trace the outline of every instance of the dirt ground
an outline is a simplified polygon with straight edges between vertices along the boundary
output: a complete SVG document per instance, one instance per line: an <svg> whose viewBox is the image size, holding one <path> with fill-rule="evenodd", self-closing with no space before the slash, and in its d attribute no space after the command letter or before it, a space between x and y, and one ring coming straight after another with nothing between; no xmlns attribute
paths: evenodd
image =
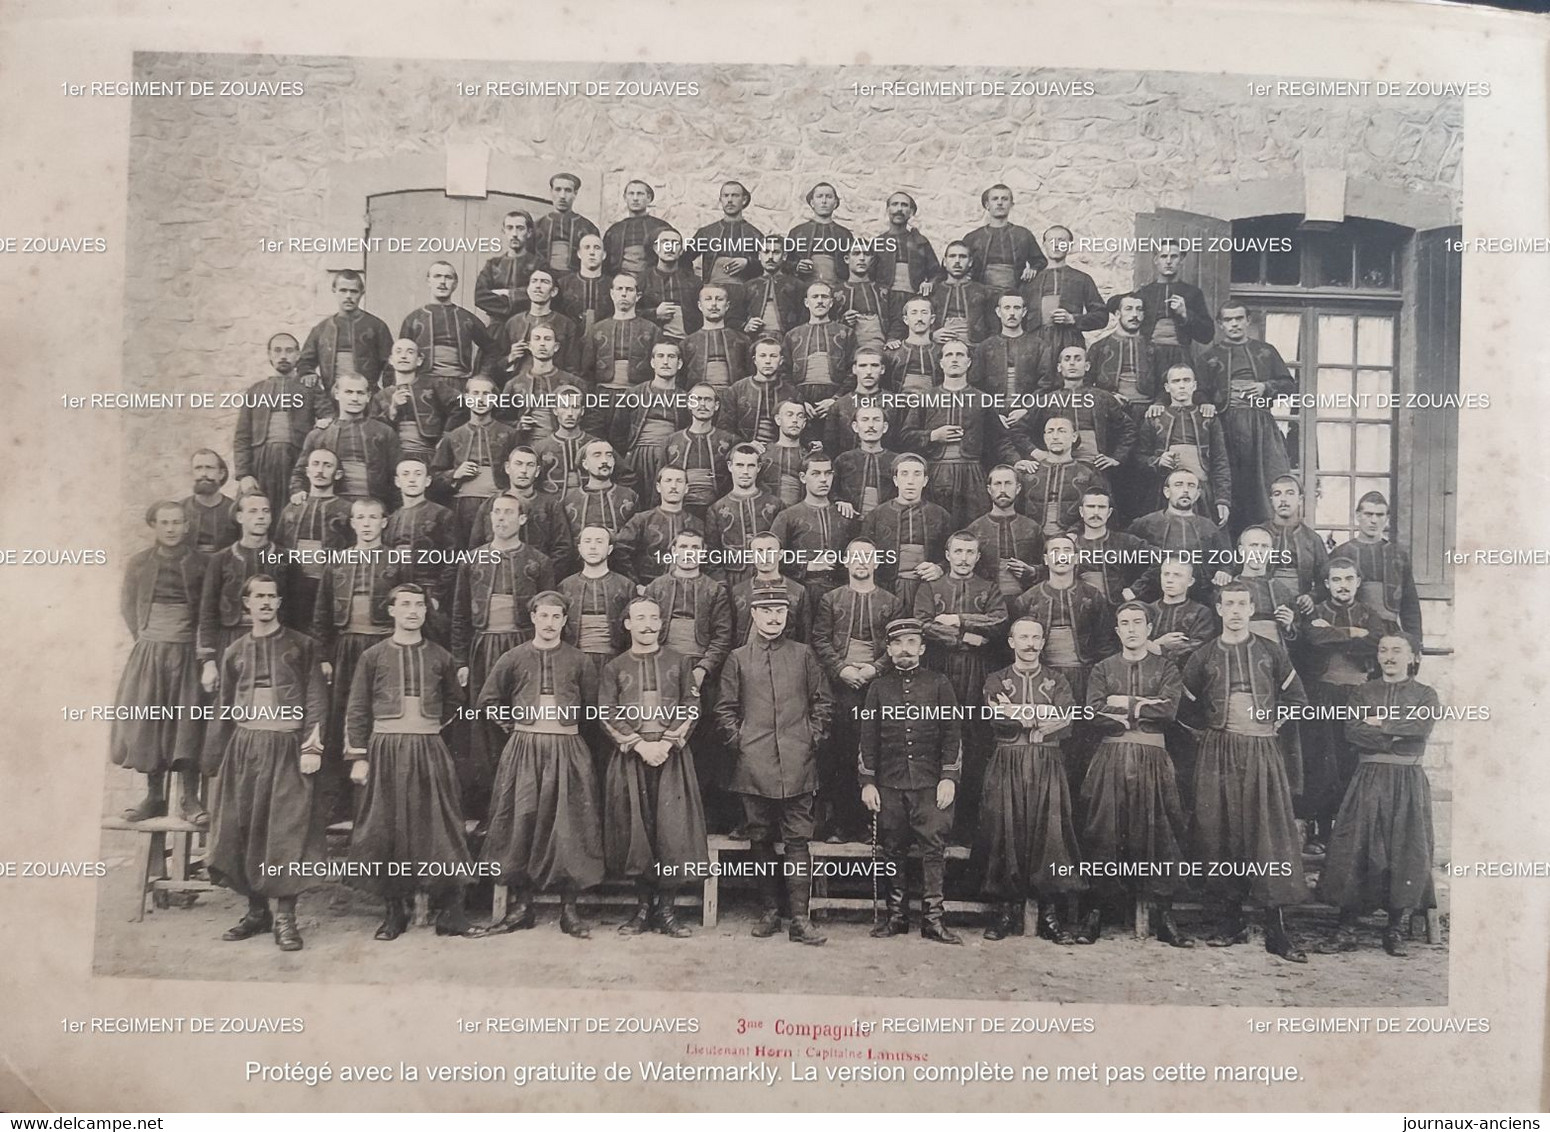
<svg viewBox="0 0 1550 1132"><path fill-rule="evenodd" d="M334 884L303 896L297 918L307 946L299 953L281 953L267 936L232 944L218 938L245 910L242 898L224 891L201 893L191 906L152 910L141 923L131 922L136 884L130 864L134 835L107 833L102 850L110 872L100 883L94 971L101 976L183 979L204 976L229 981L391 984L440 982L468 985L609 988L639 990L865 995L1074 1004L1113 1003L1287 1007L1415 1007L1447 1004L1448 949L1413 938L1408 959L1389 958L1379 947L1376 919L1368 922L1361 951L1339 955L1310 954L1308 965L1291 965L1267 953L1260 942L1229 948L1173 949L1118 927L1094 945L1063 948L1031 936L987 942L974 915L951 918L966 944L954 949L923 940L916 934L888 940L871 940L865 913L831 913L822 925L830 940L822 949L793 945L782 936L759 941L748 934L754 915L751 892L722 886L722 917L715 929L700 928L694 910L684 910L696 937L680 941L657 935L622 937L613 930L632 910L626 905L590 908L593 939L574 941L557 930L557 907L544 906L536 930L482 940L438 938L430 928L416 928L391 944L372 939L381 907L371 898ZM1288 915L1293 934L1309 949L1333 926L1332 912L1303 908ZM1198 914L1180 913L1185 931L1205 930Z"/></svg>

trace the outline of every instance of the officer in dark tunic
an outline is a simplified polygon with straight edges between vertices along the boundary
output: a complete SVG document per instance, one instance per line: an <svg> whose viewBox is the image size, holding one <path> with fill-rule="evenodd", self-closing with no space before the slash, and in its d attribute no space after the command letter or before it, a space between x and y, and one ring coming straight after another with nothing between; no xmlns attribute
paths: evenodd
<svg viewBox="0 0 1550 1132"><path fill-rule="evenodd" d="M905 876L906 854L912 842L921 846L923 879L921 936L945 944L962 944L962 939L945 925L945 850L963 759L960 706L950 681L938 672L920 666L924 648L923 625L917 618L898 618L886 625L887 651L893 665L869 685L860 726L861 801L877 818L877 836L888 865L887 918L872 929L874 938L908 933Z"/></svg>

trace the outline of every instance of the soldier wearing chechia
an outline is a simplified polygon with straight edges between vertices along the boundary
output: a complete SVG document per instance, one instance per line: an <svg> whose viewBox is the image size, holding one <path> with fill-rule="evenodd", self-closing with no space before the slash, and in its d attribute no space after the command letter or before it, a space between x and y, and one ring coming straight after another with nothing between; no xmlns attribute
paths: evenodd
<svg viewBox="0 0 1550 1132"><path fill-rule="evenodd" d="M878 838L888 861L887 917L871 931L875 938L907 933L905 855L912 840L922 848L922 938L948 944L962 944L962 939L945 925L945 847L963 763L959 701L946 677L920 664L924 648L923 626L917 618L898 618L887 624L888 654L893 666L870 684L860 721L860 770L862 802L878 817Z"/></svg>

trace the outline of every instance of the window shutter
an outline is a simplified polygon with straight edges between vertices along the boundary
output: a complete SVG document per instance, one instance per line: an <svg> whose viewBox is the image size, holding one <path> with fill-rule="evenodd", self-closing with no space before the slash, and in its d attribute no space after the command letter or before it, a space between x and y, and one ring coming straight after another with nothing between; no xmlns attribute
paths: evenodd
<svg viewBox="0 0 1550 1132"><path fill-rule="evenodd" d="M1417 585L1423 597L1452 598L1453 568L1445 558L1455 541L1458 420L1456 408L1399 409L1399 451L1416 454L1417 459L1400 459L1393 534L1412 554ZM1439 397L1458 393L1460 386L1460 305L1462 256L1447 243L1461 239L1460 226L1417 232L1414 243L1415 293L1413 306L1415 354L1413 382L1401 384L1407 391Z"/></svg>

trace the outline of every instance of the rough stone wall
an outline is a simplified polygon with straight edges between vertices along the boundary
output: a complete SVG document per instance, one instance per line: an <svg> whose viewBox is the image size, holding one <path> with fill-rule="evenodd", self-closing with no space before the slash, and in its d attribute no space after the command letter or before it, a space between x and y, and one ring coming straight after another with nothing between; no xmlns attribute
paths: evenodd
<svg viewBox="0 0 1550 1132"><path fill-rule="evenodd" d="M801 196L819 178L835 182L844 201L837 218L864 236L885 228L882 203L892 190L909 190L920 203L919 225L938 248L981 222L980 191L1000 179L1019 194L1014 219L1038 232L1058 221L1087 236L1130 236L1137 211L1186 206L1197 183L1301 179L1304 163L1344 166L1350 176L1459 200L1462 112L1457 102L1334 98L1277 102L1249 97L1246 77L1124 72L1059 73L909 68L562 66L287 57L140 55L137 79L298 80L306 94L289 98L141 98L133 106L124 388L234 391L265 374L265 339L282 328L299 336L333 307L319 256L261 253L259 240L297 235L359 236L323 229L331 163L442 153L447 144L473 142L556 169L574 166L604 169L604 215L596 216L590 185L582 206L605 226L620 216L622 185L636 175L655 183L657 212L689 232L715 218L718 182L736 176L754 189L749 219L763 230L784 231L807 216ZM123 513L131 545L144 538L137 515L148 498L186 492L184 454L205 443L228 452L234 413L205 411L129 416L131 467ZM459 98L456 80L547 79L698 80L695 98ZM1091 97L856 97L852 82L953 80L1092 80ZM1130 283L1131 255L1073 255L1107 293ZM381 310L391 325L406 312Z"/></svg>

